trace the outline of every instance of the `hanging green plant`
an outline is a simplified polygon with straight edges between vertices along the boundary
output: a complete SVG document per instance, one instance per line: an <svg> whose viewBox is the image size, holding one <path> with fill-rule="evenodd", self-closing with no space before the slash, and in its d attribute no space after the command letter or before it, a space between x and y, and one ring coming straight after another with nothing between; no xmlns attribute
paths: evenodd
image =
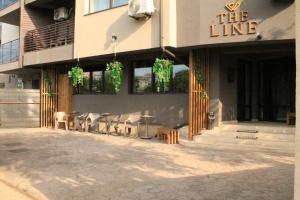
<svg viewBox="0 0 300 200"><path fill-rule="evenodd" d="M171 75L171 74L173 70L173 66L174 62L172 60L166 59L161 59L157 58L155 61L153 68L153 72L155 75L157 79L156 82L156 88L158 93L159 93L161 88L163 89L163 92L165 92L169 86Z"/></svg>
<svg viewBox="0 0 300 200"><path fill-rule="evenodd" d="M82 87L83 83L84 75L83 70L79 65L78 63L75 67L72 67L72 68L68 73L69 78L71 78L72 84L73 87L77 87L81 85Z"/></svg>
<svg viewBox="0 0 300 200"><path fill-rule="evenodd" d="M52 86L52 82L50 78L47 70L45 70L44 77L44 79L48 86L48 96L51 97L52 97L54 93L53 94Z"/></svg>
<svg viewBox="0 0 300 200"><path fill-rule="evenodd" d="M114 87L115 92L117 93L121 92L120 91L122 80L122 73L123 67L122 63L117 61L112 61L114 62L107 63L107 68L106 70L110 71L110 78L112 83Z"/></svg>

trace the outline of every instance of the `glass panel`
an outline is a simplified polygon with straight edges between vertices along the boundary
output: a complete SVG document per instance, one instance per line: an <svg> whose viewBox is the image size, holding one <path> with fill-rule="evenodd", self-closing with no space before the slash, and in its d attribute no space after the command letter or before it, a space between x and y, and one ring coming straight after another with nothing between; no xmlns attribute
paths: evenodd
<svg viewBox="0 0 300 200"><path fill-rule="evenodd" d="M1 45L0 50L0 63L5 64L3 63L8 63L17 61L19 57L19 40L15 40Z"/></svg>
<svg viewBox="0 0 300 200"><path fill-rule="evenodd" d="M92 92L97 93L102 93L104 92L103 83L103 77L102 79L103 72L101 71L94 71L92 74Z"/></svg>
<svg viewBox="0 0 300 200"><path fill-rule="evenodd" d="M114 87L111 80L110 75L110 71L105 71L105 81L104 86L106 95L107 94L114 94L115 92Z"/></svg>
<svg viewBox="0 0 300 200"><path fill-rule="evenodd" d="M173 70L173 91L179 93L188 93L189 85L189 77L188 72L189 68L185 65L174 65Z"/></svg>
<svg viewBox="0 0 300 200"><path fill-rule="evenodd" d="M84 85L80 86L80 93L82 94L86 94L90 93L90 72L84 72L83 84Z"/></svg>
<svg viewBox="0 0 300 200"><path fill-rule="evenodd" d="M102 10L109 9L110 7L110 0L90 0L90 10L91 14L93 12L101 11Z"/></svg>
<svg viewBox="0 0 300 200"><path fill-rule="evenodd" d="M136 93L148 93L152 92L152 68L150 67L145 67L141 68L135 68L134 71L134 75L133 92Z"/></svg>
<svg viewBox="0 0 300 200"><path fill-rule="evenodd" d="M113 7L115 7L127 4L128 2L128 0L113 0Z"/></svg>

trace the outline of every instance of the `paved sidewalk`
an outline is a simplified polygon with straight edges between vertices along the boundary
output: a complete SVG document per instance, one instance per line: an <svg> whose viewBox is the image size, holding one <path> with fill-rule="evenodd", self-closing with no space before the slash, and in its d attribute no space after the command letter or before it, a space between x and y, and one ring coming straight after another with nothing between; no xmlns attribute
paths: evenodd
<svg viewBox="0 0 300 200"><path fill-rule="evenodd" d="M11 187L0 181L0 199L9 200L35 200L29 197L25 194L17 190L13 187Z"/></svg>
<svg viewBox="0 0 300 200"><path fill-rule="evenodd" d="M241 144L229 147L219 144L167 145L154 140L148 141L119 137L87 134L74 132L55 131L44 129L0 129L0 180L4 180L14 187L40 200L104 200L108 199L117 200L133 200L137 199L148 200L171 200L175 199L182 200L240 200L255 200L259 199L274 200L293 200L294 155L289 152L266 150L244 148Z"/></svg>

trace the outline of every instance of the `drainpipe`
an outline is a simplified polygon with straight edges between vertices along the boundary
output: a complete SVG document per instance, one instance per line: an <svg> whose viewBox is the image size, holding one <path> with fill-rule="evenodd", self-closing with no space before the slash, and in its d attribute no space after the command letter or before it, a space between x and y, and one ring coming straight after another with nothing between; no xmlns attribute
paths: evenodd
<svg viewBox="0 0 300 200"><path fill-rule="evenodd" d="M163 15L164 13L163 0L160 0L160 48L162 49L163 53L166 53L174 59L178 61L180 63L184 63L181 59L177 57L174 53L167 49L165 47L163 43L164 41L164 37L163 32L164 34L163 19L164 21Z"/></svg>
<svg viewBox="0 0 300 200"><path fill-rule="evenodd" d="M160 47L163 51L163 53L165 49L163 45L163 19L164 21L163 16L163 0L160 0Z"/></svg>

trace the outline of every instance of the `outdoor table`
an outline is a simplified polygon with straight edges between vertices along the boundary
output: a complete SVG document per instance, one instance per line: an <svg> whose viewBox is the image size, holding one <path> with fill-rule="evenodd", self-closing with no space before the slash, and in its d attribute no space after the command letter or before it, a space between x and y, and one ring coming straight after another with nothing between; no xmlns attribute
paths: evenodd
<svg viewBox="0 0 300 200"><path fill-rule="evenodd" d="M148 115L144 115L140 117L143 118L145 120L146 128L146 135L142 137L140 138L142 139L152 139L152 137L149 137L148 134L148 120L154 117L149 115Z"/></svg>
<svg viewBox="0 0 300 200"><path fill-rule="evenodd" d="M114 115L111 113L102 113L100 116L105 118L106 134L109 135L109 129L108 131L109 126L108 121L108 117Z"/></svg>

